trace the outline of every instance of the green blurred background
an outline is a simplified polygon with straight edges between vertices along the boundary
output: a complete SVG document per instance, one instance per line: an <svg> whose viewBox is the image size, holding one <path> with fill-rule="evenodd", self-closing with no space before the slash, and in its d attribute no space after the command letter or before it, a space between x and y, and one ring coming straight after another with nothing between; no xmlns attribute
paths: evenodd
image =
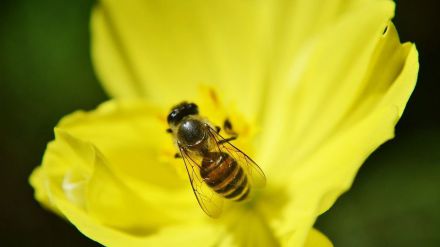
<svg viewBox="0 0 440 247"><path fill-rule="evenodd" d="M34 167L39 164L47 142L53 138L53 128L61 117L77 109L92 109L107 98L97 81L92 68L89 51L89 15L94 1L22 0L18 1L4 0L0 3L0 149L0 162L2 170L0 174L1 201L0 206L0 246L95 246L99 245L80 234L73 226L40 207L33 197L33 192L28 183L28 177ZM397 137L384 145L372 155L361 169L352 189L341 197L332 209L319 218L316 227L330 237L336 246L440 246L440 77L439 30L438 12L440 8L439 1L433 0L408 1L398 1L396 22L402 41L414 41L419 49L421 65L418 84L405 113L396 130Z"/></svg>

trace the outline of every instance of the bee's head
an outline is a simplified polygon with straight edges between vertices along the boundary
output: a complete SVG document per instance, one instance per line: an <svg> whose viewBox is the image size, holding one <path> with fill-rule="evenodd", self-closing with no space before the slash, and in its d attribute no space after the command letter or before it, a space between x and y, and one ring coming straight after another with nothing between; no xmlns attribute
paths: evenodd
<svg viewBox="0 0 440 247"><path fill-rule="evenodd" d="M174 126L178 125L183 118L190 115L197 115L198 113L198 106L193 103L183 102L173 107L167 118L168 123L170 126Z"/></svg>

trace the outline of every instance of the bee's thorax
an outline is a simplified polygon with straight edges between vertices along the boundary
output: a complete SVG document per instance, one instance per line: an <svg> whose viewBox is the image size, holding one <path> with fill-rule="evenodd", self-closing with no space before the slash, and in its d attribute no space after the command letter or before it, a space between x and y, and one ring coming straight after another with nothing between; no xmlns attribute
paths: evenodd
<svg viewBox="0 0 440 247"><path fill-rule="evenodd" d="M204 123L201 121L197 119L190 117L185 117L181 122L178 127L177 130L177 139L180 144L185 146L189 148L191 147L195 148L195 147L200 145L205 140L207 135L207 131Z"/></svg>

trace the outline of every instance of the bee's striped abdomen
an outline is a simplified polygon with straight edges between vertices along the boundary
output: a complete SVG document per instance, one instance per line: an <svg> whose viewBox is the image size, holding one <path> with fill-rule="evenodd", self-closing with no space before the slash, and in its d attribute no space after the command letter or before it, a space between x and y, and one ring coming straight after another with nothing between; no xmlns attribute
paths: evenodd
<svg viewBox="0 0 440 247"><path fill-rule="evenodd" d="M246 199L250 190L246 175L241 167L237 164L236 160L226 153L210 153L204 157L200 171L201 176L205 183L212 188L215 192L228 199L239 201Z"/></svg>

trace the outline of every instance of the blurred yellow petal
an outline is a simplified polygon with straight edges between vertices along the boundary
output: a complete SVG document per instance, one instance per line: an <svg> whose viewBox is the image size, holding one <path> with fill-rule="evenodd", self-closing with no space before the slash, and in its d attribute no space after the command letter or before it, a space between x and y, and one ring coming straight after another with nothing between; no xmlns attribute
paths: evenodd
<svg viewBox="0 0 440 247"><path fill-rule="evenodd" d="M75 206L61 197L57 197L55 202L59 207L63 214L67 217L69 221L73 223L84 235L89 236L100 243L106 246L164 246L204 246L205 244L209 245L218 239L216 237L220 232L214 225L198 224L172 225L158 229L150 234L138 235L134 235L129 232L121 231L103 224ZM208 238L203 236L211 236L215 238Z"/></svg>
<svg viewBox="0 0 440 247"><path fill-rule="evenodd" d="M242 109L253 110L262 89L259 85L263 80L265 63L263 50L269 41L267 33L271 21L267 19L272 4L268 1L202 1L198 0L182 1L143 1L137 0L129 2L103 1L95 8L92 21L93 41L93 57L97 72L108 91L115 97L136 96L147 97L152 101L163 105L170 106L176 103L176 97L192 98L196 96L197 85L202 84L216 85L221 89L232 93L246 91L249 96L239 104ZM237 99L240 94L233 94L228 100Z"/></svg>
<svg viewBox="0 0 440 247"><path fill-rule="evenodd" d="M62 119L57 128L61 128L77 138L87 142L93 143L114 165L115 172L123 176L134 177L140 180L145 179L156 184L164 187L177 186L175 183L162 182L165 180L174 180L173 173L168 171L168 177L156 177L151 175L151 170L167 175L163 170L169 169L169 164L163 165L148 166L148 164L159 164L162 152L161 146L167 146L173 153L174 150L168 136L159 134L157 130L164 130L166 126L164 111L153 107L142 101L128 101L124 102L110 102L103 104L92 113L81 112L81 111L74 113ZM134 169L138 172L133 173Z"/></svg>
<svg viewBox="0 0 440 247"><path fill-rule="evenodd" d="M346 117L358 99L364 100L366 95L362 95L363 88L370 83L382 83L380 82L372 82L366 78L368 68L376 46L394 11L394 3L387 1L373 1L369 4L359 7L340 19L335 25L319 35L312 41L292 63L290 73L279 79L283 84L279 85L283 90L273 90L268 97L272 99L268 104L265 112L262 129L266 130L262 134L262 150L269 150L260 153L262 162L269 161L273 164L278 164L272 160L278 158L285 162L285 155L299 159L301 155L318 145L326 138L333 133L338 124L343 123Z"/></svg>
<svg viewBox="0 0 440 247"><path fill-rule="evenodd" d="M94 9L92 20L92 49L95 68L105 88L113 97L146 97L156 103L169 106L176 103L176 97L195 98L198 84L206 84L227 92L225 101L235 101L240 110L249 118L255 118L264 103L266 91L270 87L277 85L277 81L268 81L272 74L289 69L291 60L304 45L319 32L326 29L342 16L362 4L364 0L338 1L281 0L271 1L208 1L198 0L180 1L176 0L156 1L133 0L129 2L103 1ZM242 97L242 92L246 92L246 98Z"/></svg>
<svg viewBox="0 0 440 247"><path fill-rule="evenodd" d="M328 32L328 29L333 29L334 25L363 8L366 12L370 10L368 5L375 4L376 0L322 0L318 1L302 0L278 0L274 9L274 32L271 34L275 37L271 47L271 60L269 64L270 70L267 89L277 91L277 88L284 87L285 80L282 78L293 69L292 65L310 44L318 39L322 32Z"/></svg>
<svg viewBox="0 0 440 247"><path fill-rule="evenodd" d="M292 74L285 82L284 89L271 96L261 138L262 145L257 152L259 161L272 166L265 169L273 187L287 187L288 200L283 207L281 216L272 215L274 227L283 235L295 232L290 240L300 246L317 215L328 209L342 192L348 189L360 165L378 146L393 136L394 128L415 85L418 70L417 51L408 44L401 45L393 25L389 24L386 32L382 34L393 13L393 3L383 1L368 5L355 11L319 37L298 59L292 68ZM275 220L278 216L281 220Z"/></svg>
<svg viewBox="0 0 440 247"><path fill-rule="evenodd" d="M276 237L272 229L268 226L266 220L259 214L251 211L241 210L236 214L232 215L233 219L231 220L232 224L229 225L229 231L222 237L221 241L218 246L227 247L234 247L249 246L255 247L276 246L280 246L280 241Z"/></svg>
<svg viewBox="0 0 440 247"><path fill-rule="evenodd" d="M333 247L333 245L327 237L317 230L316 229L312 229L307 237L304 247Z"/></svg>
<svg viewBox="0 0 440 247"><path fill-rule="evenodd" d="M132 97L141 97L146 94L145 89L141 82L141 80L134 70L134 66L125 51L124 45L118 36L115 29L105 17L106 13L100 8L95 8L92 17L92 29L94 33L92 45L94 54L99 54L92 57L95 61L95 68L101 80L101 82L105 88L111 95L125 98Z"/></svg>
<svg viewBox="0 0 440 247"><path fill-rule="evenodd" d="M383 98L378 100L373 115L383 111L382 116L360 128L357 132L353 132L348 143L353 145L341 144L328 144L333 146L333 151L327 151L329 157L332 152L337 152L337 150L347 150L344 153L345 158L354 159L350 163L354 164L352 167L348 166L344 168L344 164L349 164L349 162L339 160L325 159L325 155L320 156L329 166L337 170L343 175L338 178L329 178L334 180L334 184L338 184L335 189L326 195L321 202L319 213L326 211L333 203L339 195L350 187L353 178L359 167L368 156L381 144L394 136L394 128L401 116L410 95L414 88L417 77L418 69L418 53L414 46L409 44L401 47L402 50L409 51L409 53L402 70L393 83L384 93ZM362 154L357 158L352 154L358 152ZM345 132L350 133L352 128L350 128ZM343 134L341 139L348 134ZM376 93L384 88L379 87L380 88ZM321 155L320 150L317 155Z"/></svg>
<svg viewBox="0 0 440 247"><path fill-rule="evenodd" d="M312 223L317 215L327 210L334 202L338 196L349 188L356 173L360 166L371 153L381 144L394 136L394 127L400 117L403 108L415 84L418 69L417 52L413 47L409 54L403 70L386 94L372 113L363 120L346 128L343 132L337 132L334 137L329 139L316 151L305 160L301 162L301 167L289 178L292 194L297 196L294 202L286 208L292 212L306 208L309 210L316 204L315 215L309 215ZM309 204L299 205L308 200L311 200ZM313 201L314 197L318 201ZM391 96L393 99L389 100Z"/></svg>
<svg viewBox="0 0 440 247"><path fill-rule="evenodd" d="M59 215L63 218L63 215L59 210L56 205L52 202L49 193L50 193L48 189L48 179L42 167L39 167L35 168L31 175L29 179L29 181L31 185L34 189L34 195L36 200L40 202L41 205Z"/></svg>
<svg viewBox="0 0 440 247"><path fill-rule="evenodd" d="M31 177L31 183L36 191L36 198L42 203L65 217L88 235L103 243L130 243L141 246L146 243L157 241L167 243L171 246L179 240L160 240L169 232L178 236L185 236L188 246L196 240L201 227L211 232L210 237L217 235L216 225L206 224L206 217L199 211L186 177L178 175L174 163L159 160L167 145L172 148L171 142L161 144L160 137L167 137L163 120L153 108L141 101L120 102L122 103L111 102L104 104L92 113L77 112L66 117L61 121L55 131L56 139L49 144L41 166L36 169ZM194 227L194 235L187 235L187 231L191 232ZM184 222L185 227L178 227ZM165 231L164 235L158 234Z"/></svg>

